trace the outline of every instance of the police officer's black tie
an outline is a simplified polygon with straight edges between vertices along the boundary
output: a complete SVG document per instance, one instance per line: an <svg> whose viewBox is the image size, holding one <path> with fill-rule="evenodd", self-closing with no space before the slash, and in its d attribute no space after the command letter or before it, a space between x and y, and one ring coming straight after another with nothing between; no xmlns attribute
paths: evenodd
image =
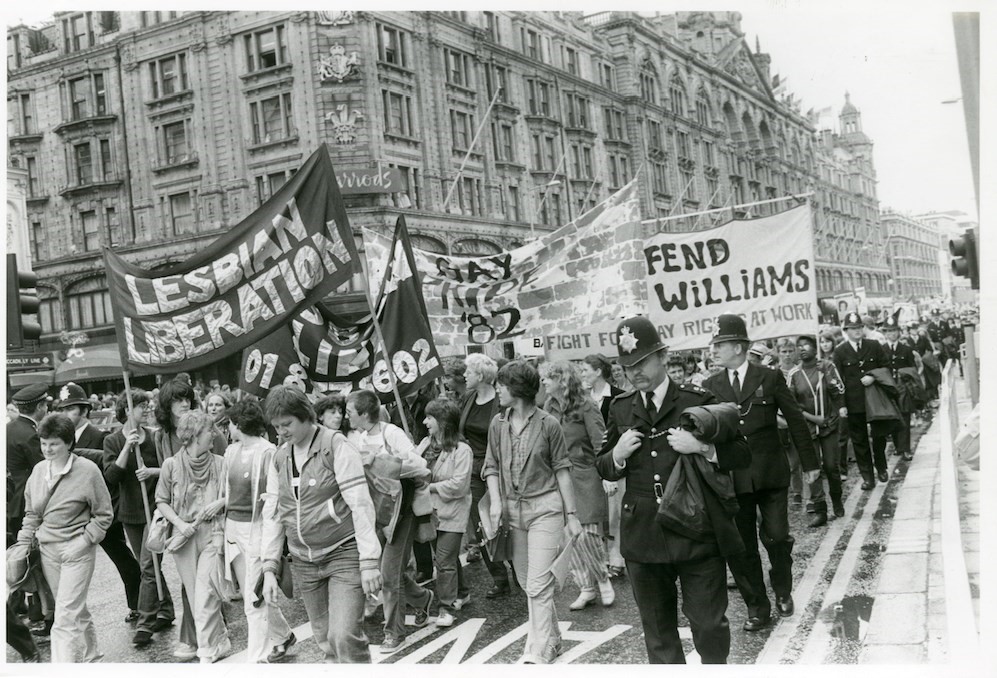
<svg viewBox="0 0 997 678"><path fill-rule="evenodd" d="M648 413L654 415L657 411L657 407L654 402L654 396L653 392L646 392L646 408Z"/></svg>
<svg viewBox="0 0 997 678"><path fill-rule="evenodd" d="M738 372L734 370L732 384L732 388L734 392L736 400L739 403L741 399L741 386Z"/></svg>

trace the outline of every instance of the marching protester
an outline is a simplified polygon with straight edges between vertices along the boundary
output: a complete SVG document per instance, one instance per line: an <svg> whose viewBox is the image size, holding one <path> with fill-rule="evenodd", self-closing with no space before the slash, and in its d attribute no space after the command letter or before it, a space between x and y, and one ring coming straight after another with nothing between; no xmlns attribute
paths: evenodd
<svg viewBox="0 0 997 678"><path fill-rule="evenodd" d="M125 618L126 623L137 622L139 615L137 611L141 576L139 564L128 546L124 529L118 517L119 499L118 488L109 482L108 487L112 500L114 515L112 523L99 545L113 563L124 586L128 612ZM73 383L67 383L60 391L60 400L54 405L57 411L66 415L75 427L74 453L90 460L103 470L104 441L109 433L99 429L89 421L88 416L92 408L92 402L81 387Z"/></svg>
<svg viewBox="0 0 997 678"><path fill-rule="evenodd" d="M18 544L27 545L37 538L40 550L42 571L54 598L54 616L51 631L51 657L53 663L97 662L103 657L97 646L96 629L86 603L96 560L96 548L114 519L111 498L100 469L91 461L71 453L70 449L75 441L75 428L69 418L61 414L50 414L37 425L44 462L35 465L26 483L24 495L25 515L17 539Z"/></svg>
<svg viewBox="0 0 997 678"><path fill-rule="evenodd" d="M826 479L834 517L843 517L842 486L838 456L839 412L843 402L844 385L832 363L817 361L817 342L812 336L799 336L796 343L801 363L791 376L789 385L808 423L823 474ZM826 524L828 516L827 504L822 480L819 476L809 487L810 499L813 503L814 517L808 527L815 528Z"/></svg>
<svg viewBox="0 0 997 678"><path fill-rule="evenodd" d="M709 541L696 540L660 525L655 519L664 487L683 455L700 454L723 474L751 463L746 441L739 434L729 441L710 444L700 442L689 432L678 428L680 416L686 408L717 403L713 395L698 386L673 384L667 374L667 348L651 321L639 316L622 321L616 331L619 360L636 390L613 400L606 437L595 464L602 478L610 480L627 479L621 528L621 547L643 628L649 663L685 663L685 653L678 632L676 578L682 585L682 609L691 626L694 645L703 663L726 663L730 648L730 632L727 617L726 558L744 547L732 520L709 514L716 538Z"/></svg>
<svg viewBox="0 0 997 678"><path fill-rule="evenodd" d="M155 506L155 496L161 463L154 441L153 431L145 427L146 411L149 400L145 391L132 389L130 409L126 392L119 394L116 405L116 418L123 426L105 438L103 446L103 466L105 480L118 491L116 518L122 525L133 553L139 564L140 578L137 608L136 631L131 642L140 649L152 643L154 633L168 629L175 621L174 603L164 577L160 580L163 596L159 597L153 560L155 558L162 573L162 554L150 552L146 543L148 532L146 502L152 511ZM146 499L142 495L142 480L145 485Z"/></svg>
<svg viewBox="0 0 997 678"><path fill-rule="evenodd" d="M875 487L877 475L879 482L885 483L889 479L885 454L886 441L882 422L872 422L872 449L870 453L869 424L866 419L866 405L865 388L875 381L869 372L877 368L886 366L882 346L876 341L864 339L864 326L858 314L851 311L845 317L842 328L848 338L834 349L833 360L845 386L844 405L840 415L847 418L849 433L858 467L863 479L862 489L868 491Z"/></svg>
<svg viewBox="0 0 997 678"><path fill-rule="evenodd" d="M788 426L783 416L777 415L780 440L789 462L791 495L794 503L801 503L803 499L803 482L799 454L789 433ZM778 359L777 366L789 386L792 372L797 369L797 360L796 345L791 337L783 337L777 343L777 353ZM808 497L808 510L813 498Z"/></svg>
<svg viewBox="0 0 997 678"><path fill-rule="evenodd" d="M380 648L382 653L392 653L402 646L407 634L404 619L405 606L410 605L416 610L415 627L427 625L434 600L434 592L416 583L410 563L418 518L430 519L432 508L428 487L429 471L426 461L419 456L412 442L403 430L393 424L381 421L381 406L377 396L373 391L361 390L350 393L347 399L347 414L351 427L349 439L365 459L370 455L385 452L400 459L402 463L402 495L397 521L392 532L383 545L381 557L382 596L385 624L385 638Z"/></svg>
<svg viewBox="0 0 997 678"><path fill-rule="evenodd" d="M612 363L611 369L612 377L612 382L614 386L624 392L628 392L633 390L633 387L627 378L623 366L618 363Z"/></svg>
<svg viewBox="0 0 997 678"><path fill-rule="evenodd" d="M840 478L843 484L847 479L848 471L848 462L855 460L850 457L849 447L850 439L847 418L840 415L841 408L839 408L837 431L838 457ZM819 357L821 366L833 365L833 355L837 342L834 332L825 329L818 337L820 353Z"/></svg>
<svg viewBox="0 0 997 678"><path fill-rule="evenodd" d="M571 475L578 521L583 529L575 543L570 565L580 590L578 598L568 607L572 610L581 610L596 599L597 592L603 606L610 606L615 600L615 592L609 578L604 537L608 513L607 496L594 462L605 435L605 425L600 412L590 398L585 396L581 381L572 365L566 362L544 363L541 369L542 380L548 395L543 409L560 422L571 465Z"/></svg>
<svg viewBox="0 0 997 678"><path fill-rule="evenodd" d="M231 403L228 397L224 394L219 392L210 394L204 399L204 407L206 412L213 418L216 428L224 439L226 443L230 442L229 435L227 410L231 407Z"/></svg>
<svg viewBox="0 0 997 678"><path fill-rule="evenodd" d="M536 407L535 403L540 384L539 376L534 368L525 362L514 361L502 366L497 375L499 404L506 410L492 420L489 432L487 452L482 474L488 485L491 523L508 527L516 576L528 599L529 630L521 663L548 664L554 662L562 648L554 600L555 576L549 569L558 554L565 527L571 538L581 534L570 471L572 467L560 425L553 416Z"/></svg>
<svg viewBox="0 0 997 678"><path fill-rule="evenodd" d="M340 394L331 394L321 398L315 402L314 408L318 423L327 428L334 431L341 431L344 435L350 432L349 420L346 417L346 397Z"/></svg>
<svg viewBox="0 0 997 678"><path fill-rule="evenodd" d="M668 378L678 384L686 383L687 377L687 372L685 359L681 355L675 354L669 356L668 367Z"/></svg>
<svg viewBox="0 0 997 678"><path fill-rule="evenodd" d="M295 594L302 598L318 646L333 663L370 663L368 641L363 629L364 595L375 596L382 586L378 563L382 551L375 530L375 516L360 453L343 435L317 424L315 414L306 395L293 387L277 386L270 391L264 405L266 417L278 432L281 442L267 471L266 496L263 509L263 593L269 604L276 604L281 591L277 577L288 564L281 558L285 543L291 557L290 564Z"/></svg>
<svg viewBox="0 0 997 678"><path fill-rule="evenodd" d="M189 602L196 633L196 654L202 663L213 663L230 654L232 646L221 610L222 600L223 526L218 517L225 507L224 490L223 459L212 453L216 432L212 416L194 409L181 415L174 433L181 445L175 454L163 461L155 495L157 508L174 529L167 551L171 551Z"/></svg>
<svg viewBox="0 0 997 678"><path fill-rule="evenodd" d="M266 426L263 411L257 402L242 400L228 409L229 433L233 443L227 448L223 463L223 476L225 503L224 545L225 577L234 576L243 595L248 631L247 661L251 663L273 663L285 658L289 647L296 643L296 639L279 607L275 603L257 601L253 590L262 573L263 506L268 472L274 461L275 446L265 439Z"/></svg>
<svg viewBox="0 0 997 678"><path fill-rule="evenodd" d="M723 313L718 319L711 342L716 361L726 369L703 383L720 401L736 403L740 413L741 431L747 439L751 459L749 468L734 470L733 477L738 506L736 522L745 550L729 561L731 572L748 609L748 618L744 625L744 631L756 631L766 626L771 618L771 605L765 586L758 546L759 533L770 560L770 579L780 617L793 615L795 607L792 595L792 552L794 540L789 532L788 509L788 490L790 483L790 466L780 441L777 417L780 412L786 423L788 436L798 452L805 482L812 485L819 477L818 462L807 423L781 372L748 363L745 355L751 344L743 317Z"/></svg>
<svg viewBox="0 0 997 678"><path fill-rule="evenodd" d="M21 528L25 512L25 487L34 467L44 459L37 431L38 424L48 414L49 404L52 400L43 384L32 384L21 389L14 394L11 401L19 415L6 426L6 466L9 477L6 510L7 521L6 528L8 546L13 544ZM37 631L39 635L48 636L52 625L53 605L50 592L43 586L31 596L30 601L26 601L23 594L16 592L12 595L11 603L15 612L27 611L31 621L40 624L33 632Z"/></svg>
<svg viewBox="0 0 997 678"><path fill-rule="evenodd" d="M883 349L885 361L885 366L889 367L895 382L901 390L906 390L902 384L905 379L919 380L917 372L919 367L920 359L908 345L899 341L900 327L895 318L888 318L882 326L886 340ZM901 398L899 402L902 417L902 421L897 424L890 433L894 441L895 453L907 461L912 460L911 437L911 415L915 408L911 398Z"/></svg>
<svg viewBox="0 0 997 678"><path fill-rule="evenodd" d="M426 406L424 423L429 433L419 447L431 449L433 458L429 488L438 527L435 543L436 593L440 607L435 624L440 627L453 626L454 620L452 612L462 608L470 600L460 561L460 545L466 529L472 503L471 484L472 452L467 443L460 441L458 433L461 411L454 401L440 398L432 401Z"/></svg>
<svg viewBox="0 0 997 678"><path fill-rule="evenodd" d="M592 354L585 357L579 366L582 383L589 391L589 395L598 407L602 415L604 424L608 424L610 405L614 398L623 394L622 390L612 384L612 366L606 358L598 354ZM608 534L610 541L608 552L608 572L611 578L620 576L624 572L625 562L620 552L620 522L623 496L625 489L625 478L618 481L602 480L603 488L608 498Z"/></svg>
<svg viewBox="0 0 997 678"><path fill-rule="evenodd" d="M494 384L498 369L496 362L491 357L478 353L472 353L465 360L465 382L467 390L460 404L460 417L458 425L458 435L471 446L472 462L470 488L472 501L469 510L469 527L473 532L473 541L479 546L483 541L477 510L478 504L487 491L487 485L481 474L484 463L491 421L499 411L499 403ZM485 549L475 546L492 578L492 585L485 594L487 598L494 598L509 593L509 573L504 563L492 561ZM472 562L473 551L469 549L468 562Z"/></svg>
<svg viewBox="0 0 997 678"><path fill-rule="evenodd" d="M445 369L444 386L444 391L447 396L459 402L462 398L467 388L465 379L466 365L464 359L460 359L447 365Z"/></svg>

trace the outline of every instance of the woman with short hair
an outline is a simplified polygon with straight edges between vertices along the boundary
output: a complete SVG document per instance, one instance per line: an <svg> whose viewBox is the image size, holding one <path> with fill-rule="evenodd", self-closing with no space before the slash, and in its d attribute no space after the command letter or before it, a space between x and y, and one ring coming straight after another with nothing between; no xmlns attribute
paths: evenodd
<svg viewBox="0 0 997 678"><path fill-rule="evenodd" d="M212 416L194 409L180 415L175 434L181 446L172 457L164 460L156 492L156 505L160 512L174 527L170 549L189 601L197 639L196 654L203 663L213 663L230 653L232 646L222 614L222 581L223 525L217 518L225 507L223 459L212 453L215 430ZM174 543L186 539L180 546Z"/></svg>
<svg viewBox="0 0 997 678"><path fill-rule="evenodd" d="M264 595L268 603L276 604L279 588L277 577L285 539L290 556L295 592L303 601L318 647L335 663L370 663L370 653L362 622L365 595L375 595L382 585L378 565L381 549L375 530L375 514L360 453L342 434L316 424L314 411L306 395L293 387L277 386L269 392L263 410L282 441L267 469L266 497L263 509L263 549Z"/></svg>
<svg viewBox="0 0 997 678"><path fill-rule="evenodd" d="M508 410L493 419L489 432L487 453L482 475L488 485L490 501L490 520L495 525L504 524L509 527L513 560L518 581L527 594L530 626L522 663L553 663L561 651L561 640L554 600L555 580L550 568L559 552L565 526L571 538L581 534L571 476L572 463L568 455L561 427L556 418L536 406L535 401L540 385L537 370L525 362L513 361L502 367L497 374L499 404Z"/></svg>
<svg viewBox="0 0 997 678"><path fill-rule="evenodd" d="M42 572L55 600L54 618L50 634L52 663L97 662L103 657L98 650L96 630L86 602L96 560L96 547L104 537L113 520L113 509L110 495L100 470L93 462L69 451L75 440L75 426L65 414L49 414L38 424L41 451L45 461L35 464L25 486L25 515L16 542L26 547L36 538L39 545Z"/></svg>
<svg viewBox="0 0 997 678"><path fill-rule="evenodd" d="M604 537L608 520L608 503L602 480L595 468L595 459L600 449L606 430L601 414L591 399L584 394L583 387L575 369L569 362L545 363L541 368L542 381L546 387L547 397L544 409L560 421L569 457L572 463L571 476L579 520L583 532L576 541L571 560L571 567L580 591L578 598L568 607L572 610L581 610L597 598L597 591L603 605L609 607L615 600L615 593L609 578Z"/></svg>
<svg viewBox="0 0 997 678"><path fill-rule="evenodd" d="M254 591L257 582L262 575L262 542L263 508L268 470L272 466L276 447L265 438L266 424L261 406L252 400L235 403L228 411L229 433L233 442L226 451L223 463L223 475L225 487L225 578L234 575L243 599L248 629L247 661L251 663L273 663L285 658L289 647L296 643L296 639L277 604L257 601Z"/></svg>
<svg viewBox="0 0 997 678"><path fill-rule="evenodd" d="M346 417L346 396L337 393L333 393L323 397L314 403L314 407L315 413L319 423L327 428L340 431L345 435L350 432L350 427L348 419Z"/></svg>
<svg viewBox="0 0 997 678"><path fill-rule="evenodd" d="M204 400L204 406L205 412L212 416L218 431L227 443L230 442L228 426L229 422L227 413L233 402L224 393L210 393Z"/></svg>

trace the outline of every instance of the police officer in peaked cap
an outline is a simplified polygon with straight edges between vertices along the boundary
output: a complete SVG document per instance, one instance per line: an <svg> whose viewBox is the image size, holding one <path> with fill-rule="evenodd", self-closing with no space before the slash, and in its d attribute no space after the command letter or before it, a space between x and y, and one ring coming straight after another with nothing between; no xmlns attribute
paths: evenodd
<svg viewBox="0 0 997 678"><path fill-rule="evenodd" d="M48 412L51 399L44 384L32 384L21 389L14 394L11 401L18 411L18 417L9 423L6 430L7 470L11 477L12 492L7 498L7 534L15 536L20 529L25 510L24 503L24 492L26 483L34 465L43 460L37 426Z"/></svg>
<svg viewBox="0 0 997 678"><path fill-rule="evenodd" d="M621 517L621 549L641 617L649 663L685 663L685 657L677 626L677 578L682 586L683 611L690 621L695 647L704 663L726 663L730 647L730 632L727 618L726 557L743 548L735 526L728 518L712 520L717 539L707 542L694 540L660 526L655 519L667 481L682 454L701 454L714 465L715 472L722 473L748 466L750 459L746 441L739 434L729 443L705 444L678 427L681 413L687 408L718 402L711 394L696 385L675 383L667 377L667 349L651 321L638 315L620 323L616 332L619 361L635 390L615 397L610 406L606 437L595 466L603 478L612 481L627 478Z"/></svg>
<svg viewBox="0 0 997 678"><path fill-rule="evenodd" d="M908 344L901 339L901 326L895 318L891 317L886 319L882 327L886 342L883 346L886 362L899 389L903 392L905 388L903 382L907 379L920 379L918 374L921 366L921 359ZM895 454L900 455L907 461L912 460L910 436L910 426L911 416L914 410L913 403L910 398L901 398L899 402L903 421L897 423L890 434L893 438L895 446Z"/></svg>
<svg viewBox="0 0 997 678"><path fill-rule="evenodd" d="M757 513L761 513L761 540L767 551L771 565L770 578L779 614L784 617L793 614L791 556L794 540L789 531L788 511L789 465L778 431L777 414L781 413L786 421L790 437L798 452L806 483L811 485L819 475L819 462L806 420L781 371L770 369L748 362L746 354L750 344L744 319L735 314L722 314L716 320L711 345L715 361L725 369L705 380L702 385L722 401L738 405L742 433L747 437L751 458L750 466L732 473L739 507L736 523L745 547L744 555L730 559L730 568L748 610L748 618L744 626L745 631L756 631L767 625L771 618L771 606L766 589L758 547Z"/></svg>

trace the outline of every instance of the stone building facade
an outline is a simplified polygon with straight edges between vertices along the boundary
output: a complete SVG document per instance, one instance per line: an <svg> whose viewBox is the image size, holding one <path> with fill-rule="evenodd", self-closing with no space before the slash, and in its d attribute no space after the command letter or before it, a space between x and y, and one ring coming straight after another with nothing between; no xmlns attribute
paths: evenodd
<svg viewBox="0 0 997 678"><path fill-rule="evenodd" d="M569 221L623 185L640 169L641 210L648 230L709 228L711 215L657 222L660 218L814 191L826 155L840 164L842 181L874 179L870 144L848 132L827 152L798 103L773 91L769 57L745 42L738 12L683 12L650 18L626 11L584 16L579 12L62 12L41 30L20 26L8 30L9 155L29 172L28 229L43 301L42 324L52 341L61 331L86 331L94 341L113 342L112 315L100 253L108 245L139 266L154 267L180 262L238 222L271 195L318 145L327 143L337 169L396 169L400 191L346 197L352 227L388 228L403 209L418 246L441 253L496 253ZM821 249L851 236L825 231L817 218L819 293L839 289L832 265L866 266L854 247L839 247L832 258ZM739 211L739 216L768 214L792 203L777 203ZM856 204L869 205L864 189L849 188Z"/></svg>
<svg viewBox="0 0 997 678"><path fill-rule="evenodd" d="M899 300L916 302L939 296L943 293L941 270L939 263L939 237L937 229L930 223L891 209L884 209L880 217L886 244L886 257L894 284L894 296Z"/></svg>

